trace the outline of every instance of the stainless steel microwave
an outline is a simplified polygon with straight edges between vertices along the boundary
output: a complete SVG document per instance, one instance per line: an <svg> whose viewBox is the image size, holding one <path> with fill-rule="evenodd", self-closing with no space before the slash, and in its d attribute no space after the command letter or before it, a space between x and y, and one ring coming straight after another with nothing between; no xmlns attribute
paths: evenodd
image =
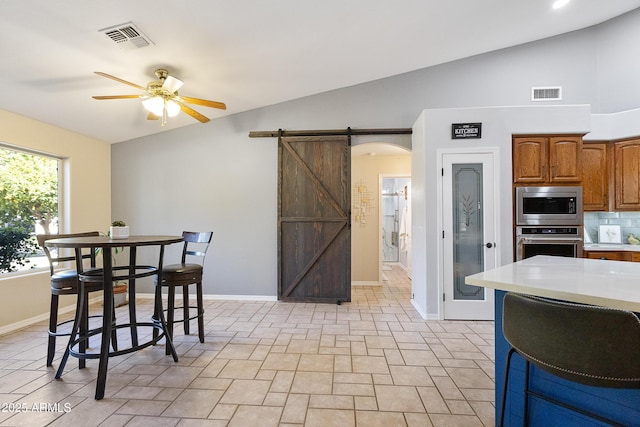
<svg viewBox="0 0 640 427"><path fill-rule="evenodd" d="M543 187L516 187L516 225L544 225L549 226L582 225L583 221L582 194L582 187L578 186L547 186Z"/></svg>

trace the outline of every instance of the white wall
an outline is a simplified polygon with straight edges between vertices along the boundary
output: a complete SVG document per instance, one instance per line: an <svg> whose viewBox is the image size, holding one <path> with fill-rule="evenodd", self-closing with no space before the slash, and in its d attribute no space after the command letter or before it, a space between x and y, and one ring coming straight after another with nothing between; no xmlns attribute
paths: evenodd
<svg viewBox="0 0 640 427"><path fill-rule="evenodd" d="M0 143L57 157L62 158L64 194L68 196L62 200L61 212L67 220L62 226L63 232L77 232L95 230L106 232L110 224L111 192L110 178L111 170L110 145L104 142L96 140L12 113L0 110ZM49 269L28 275L16 276L11 274L0 276L0 334L4 331L3 327L14 324L20 325L32 318L41 318L49 313L50 294ZM72 300L66 299L62 305L72 304Z"/></svg>
<svg viewBox="0 0 640 427"><path fill-rule="evenodd" d="M442 278L445 273L442 269L442 220L440 210L439 190L451 192L451 189L441 188L442 181L438 159L438 150L471 150L498 147L499 163L496 167L499 181L499 195L498 206L499 223L497 247L503 264L513 261L512 184L512 134L541 134L558 133L583 134L589 132L591 116L589 106L542 106L538 107L498 107L424 110L414 125L412 172L414 177L418 175L423 176L425 186L419 189L413 186L412 195L413 244L414 254L423 254L423 262L418 275L418 260L414 257L412 287L415 295L413 303L424 318L441 319ZM482 138L475 140L451 140L451 123L482 122Z"/></svg>

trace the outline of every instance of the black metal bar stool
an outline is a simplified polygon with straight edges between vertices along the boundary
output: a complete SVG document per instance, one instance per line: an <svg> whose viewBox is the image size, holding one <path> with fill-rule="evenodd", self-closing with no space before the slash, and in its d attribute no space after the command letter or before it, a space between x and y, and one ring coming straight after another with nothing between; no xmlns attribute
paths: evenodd
<svg viewBox="0 0 640 427"><path fill-rule="evenodd" d="M616 421L529 389L529 373L531 364L558 377L581 384L599 387L628 388L640 388L640 319L632 312L619 309L557 301L538 297L507 293L504 298L503 313L503 333L511 347L507 356L499 426L503 426L511 357L516 352L525 359L525 381L524 424L528 426L528 409L529 395L611 425L622 425Z"/></svg>
<svg viewBox="0 0 640 427"><path fill-rule="evenodd" d="M56 340L57 336L69 336L71 332L59 332L58 328L74 321L74 319L58 322L59 295L79 295L79 279L76 269L61 270L56 272L55 269L62 263L76 260L75 255L63 256L59 254L59 249L54 253L44 244L47 240L60 238L75 237L100 236L98 231L89 232L68 234L43 234L37 235L38 244L43 250L49 262L50 270L51 295L46 366L51 366L55 355ZM80 310L80 331L85 334L88 329L89 318L100 317L100 315L89 316L88 303L80 305L81 298L77 296L76 311ZM83 252L82 256L83 260L89 260L90 265L89 271L101 271L96 266L96 252L92 249ZM102 284L98 283L85 284L84 302L88 302L89 293L103 290ZM115 330L112 339L113 347L118 348ZM80 359L80 367L85 367L85 361ZM84 342L79 351L83 351L87 348Z"/></svg>
<svg viewBox="0 0 640 427"><path fill-rule="evenodd" d="M162 272L162 281L161 286L168 288L167 321L168 336L173 339L173 324L182 322L185 335L190 333L189 321L194 319L198 320L198 333L200 342L204 343L204 312L202 282L204 261L213 233L209 232L192 232L186 231L181 234L185 240L180 264L172 264L164 266ZM196 292L197 306L189 306L189 285L196 285ZM175 307L175 291L177 287L182 287L183 295L183 306ZM182 319L174 319L174 311L182 309ZM187 257L199 259L199 262L187 263ZM195 309L195 315L190 315L190 309ZM156 313L153 318L158 318Z"/></svg>

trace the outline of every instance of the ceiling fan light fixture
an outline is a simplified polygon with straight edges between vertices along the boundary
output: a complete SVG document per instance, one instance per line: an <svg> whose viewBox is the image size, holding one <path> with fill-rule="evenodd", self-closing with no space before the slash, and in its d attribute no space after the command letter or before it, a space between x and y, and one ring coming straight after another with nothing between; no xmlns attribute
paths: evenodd
<svg viewBox="0 0 640 427"><path fill-rule="evenodd" d="M181 110L181 109L180 105L176 102L172 100L167 100L165 106L166 104L166 109L168 117L174 117L178 115Z"/></svg>
<svg viewBox="0 0 640 427"><path fill-rule="evenodd" d="M159 117L163 116L164 106L164 99L160 96L154 96L152 97L147 97L143 98L142 103L145 109L150 112Z"/></svg>

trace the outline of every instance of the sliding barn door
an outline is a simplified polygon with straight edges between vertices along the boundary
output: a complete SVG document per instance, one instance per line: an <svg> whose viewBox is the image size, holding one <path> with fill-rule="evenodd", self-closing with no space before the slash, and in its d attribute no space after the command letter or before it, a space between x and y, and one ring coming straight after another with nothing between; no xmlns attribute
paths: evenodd
<svg viewBox="0 0 640 427"><path fill-rule="evenodd" d="M350 145L348 136L325 136L321 137L279 137L278 153L279 159L278 224L279 299L285 301L342 302L351 300L350 207Z"/></svg>

